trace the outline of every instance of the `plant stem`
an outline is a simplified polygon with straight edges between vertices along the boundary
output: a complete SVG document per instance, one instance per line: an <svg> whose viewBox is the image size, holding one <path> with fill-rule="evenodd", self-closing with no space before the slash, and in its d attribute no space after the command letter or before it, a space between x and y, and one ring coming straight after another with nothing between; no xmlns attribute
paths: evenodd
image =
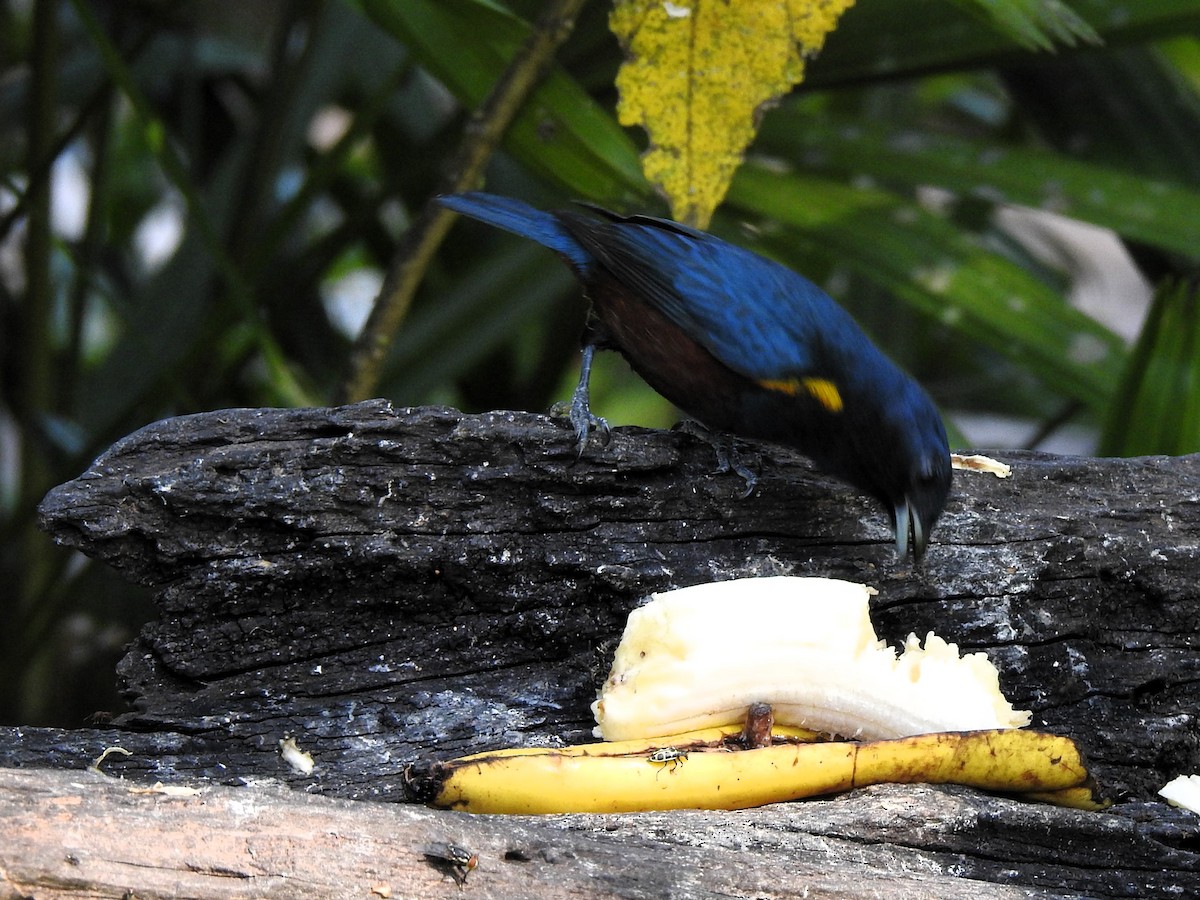
<svg viewBox="0 0 1200 900"><path fill-rule="evenodd" d="M26 288L20 311L21 328L19 401L15 411L20 431L20 489L14 519L17 552L5 551L2 569L8 569L15 556L19 583L0 612L5 677L22 672L34 647L25 641L28 626L37 613L52 572L53 549L31 518L24 518L51 483L51 464L42 423L51 412L55 394L55 371L53 353L53 286L51 282L51 177L30 184L26 199L27 218L24 257ZM33 10L32 61L27 125L29 137L27 171L32 172L44 165L48 174L54 153L58 84L59 27L56 0L37 0ZM19 711L27 697L25 684L16 684L9 693L18 710L0 710L6 716Z"/></svg>
<svg viewBox="0 0 1200 900"><path fill-rule="evenodd" d="M232 305L241 315L270 375L271 382L281 399L292 405L307 405L312 402L307 391L296 379L281 348L266 326L254 301L252 290L237 263L224 244L215 223L204 205L199 187L190 174L181 155L171 140L163 121L156 113L135 79L134 74L106 33L87 0L70 0L84 31L93 42L112 81L129 102L143 129L148 143L165 176L184 198L191 222L197 230L223 281Z"/></svg>
<svg viewBox="0 0 1200 900"><path fill-rule="evenodd" d="M552 65L555 52L570 34L577 16L586 0L556 0L549 4L526 41L481 106L473 114L466 127L463 140L450 168L444 192L458 192L478 185L487 164L524 103ZM412 299L430 262L454 221L455 214L429 199L407 232L388 271L378 298L350 355L348 373L334 400L339 403L354 402L369 398L379 385L388 351L411 305Z"/></svg>

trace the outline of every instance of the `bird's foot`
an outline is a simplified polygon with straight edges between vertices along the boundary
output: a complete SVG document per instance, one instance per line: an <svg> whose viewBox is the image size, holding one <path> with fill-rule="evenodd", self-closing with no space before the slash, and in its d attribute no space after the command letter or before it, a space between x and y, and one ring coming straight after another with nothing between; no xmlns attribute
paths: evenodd
<svg viewBox="0 0 1200 900"><path fill-rule="evenodd" d="M587 445L590 435L594 430L598 430L602 437L602 446L607 446L611 439L611 428L605 419L591 413L585 392L581 400L578 390L570 403L562 402L555 403L551 408L551 415L568 419L576 436L576 447L577 457L581 457Z"/></svg>
<svg viewBox="0 0 1200 900"><path fill-rule="evenodd" d="M582 349L580 378L574 391L566 416L572 425L577 441L577 459L581 457L587 444L592 429L599 429L603 436L603 445L607 446L611 438L611 430L606 420L591 413L589 401L589 388L591 367L597 345L585 338L585 343Z"/></svg>
<svg viewBox="0 0 1200 900"><path fill-rule="evenodd" d="M759 473L745 464L736 439L731 435L724 435L729 439L726 447L719 441L713 444L717 459L717 474L724 474L732 471L744 480L744 489L739 499L747 499L756 491L759 480Z"/></svg>
<svg viewBox="0 0 1200 900"><path fill-rule="evenodd" d="M729 432L715 431L694 420L682 420L676 429L692 434L710 444L716 457L717 467L714 474L735 473L744 480L744 489L739 499L748 499L757 488L760 474L744 462L738 439ZM753 453L754 458L758 461L758 453Z"/></svg>

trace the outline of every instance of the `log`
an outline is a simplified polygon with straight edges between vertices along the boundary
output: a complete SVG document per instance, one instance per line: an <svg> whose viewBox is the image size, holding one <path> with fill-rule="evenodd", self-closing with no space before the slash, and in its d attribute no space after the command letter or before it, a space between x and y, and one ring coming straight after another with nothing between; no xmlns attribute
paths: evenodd
<svg viewBox="0 0 1200 900"><path fill-rule="evenodd" d="M126 896L140 898L388 898L467 895L485 898L612 897L901 897L911 900L1059 897L1079 893L1096 896L1098 851L1120 845L1132 867L1105 869L1104 896L1189 895L1196 877L1158 869L1167 846L1126 817L1054 810L1057 820L1080 841L1070 849L1027 845L1027 836L1048 828L1047 809L959 789L885 785L862 790L860 797L780 805L735 813L688 811L607 816L495 817L433 811L418 806L342 800L290 791L270 782L238 788L204 784L190 794L80 771L0 769L0 897ZM459 892L454 871L424 851L446 841L469 849L480 860ZM1039 859L1044 886L1022 886L1006 859L1031 853ZM970 845L980 833L989 837L986 853Z"/></svg>
<svg viewBox="0 0 1200 900"><path fill-rule="evenodd" d="M783 816L779 843L753 854L758 866L828 842L827 831L805 812L835 804L854 845L876 844L894 855L880 872L933 871L1065 895L1164 896L1200 882L1197 819L1155 801L1156 788L1181 772L1200 771L1200 543L1200 457L1093 460L1024 452L995 454L1014 467L1011 479L961 471L923 564L897 559L884 511L782 447L756 444L759 488L745 500L740 476L716 473L711 443L691 432L620 428L577 458L570 429L562 421L523 412L468 415L444 408L399 409L376 401L333 409L221 411L158 422L117 443L79 478L52 491L41 506L42 525L59 541L101 559L156 590L160 619L147 625L118 669L133 708L104 733L8 729L0 766L85 766L104 743L121 743L135 755L105 762L105 770L130 779L234 786L273 776L301 791L358 801L403 799L401 772L409 762L503 746L589 739L592 701L629 611L650 591L745 576L800 574L847 578L877 587L871 610L881 635L894 642L930 631L991 657L1015 706L1034 710L1034 726L1072 736L1087 750L1096 778L1118 802L1112 813L1088 814L1021 804L960 790L892 786L766 811L622 819L621 834L675 860L685 845L705 856L723 846L713 834L687 837L704 818L746 837L746 824ZM879 820L881 801L937 823L939 804L972 804L968 819L904 830ZM285 734L315 756L312 775L291 772L278 755ZM611 869L613 895L635 890L623 866ZM804 879L782 873L773 891L797 889ZM829 858L855 858L839 843Z"/></svg>

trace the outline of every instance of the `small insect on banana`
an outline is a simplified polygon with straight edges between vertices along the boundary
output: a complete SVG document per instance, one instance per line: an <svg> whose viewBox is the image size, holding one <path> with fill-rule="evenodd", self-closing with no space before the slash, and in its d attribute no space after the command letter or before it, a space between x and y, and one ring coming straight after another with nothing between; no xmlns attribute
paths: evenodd
<svg viewBox="0 0 1200 900"><path fill-rule="evenodd" d="M655 750L647 758L650 763L660 765L659 771L656 775L661 773L663 769L668 769L673 772L677 767L681 767L688 758L688 753L673 747L664 747Z"/></svg>

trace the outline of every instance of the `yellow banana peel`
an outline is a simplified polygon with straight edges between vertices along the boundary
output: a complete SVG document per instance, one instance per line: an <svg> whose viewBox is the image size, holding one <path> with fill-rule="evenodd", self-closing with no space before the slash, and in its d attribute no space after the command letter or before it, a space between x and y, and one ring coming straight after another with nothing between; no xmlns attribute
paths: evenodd
<svg viewBox="0 0 1200 900"><path fill-rule="evenodd" d="M406 783L412 797L435 806L479 813L538 814L573 812L609 813L689 808L738 809L833 793L876 783L956 783L1084 809L1103 808L1076 745L1068 738L1037 732L1012 729L933 733L899 739L864 742L786 743L750 750L730 749L736 728L718 728L643 741L601 743L554 749L525 748L484 753L445 762L417 764L406 770ZM657 754L659 762L649 758L664 747L679 750L679 754Z"/></svg>
<svg viewBox="0 0 1200 900"><path fill-rule="evenodd" d="M1022 792L1014 794L1017 799L1054 805L1088 811L1097 811L1105 809L1111 805L1111 800L1100 798L1095 782L1090 779L1084 785L1053 791L1036 791Z"/></svg>

